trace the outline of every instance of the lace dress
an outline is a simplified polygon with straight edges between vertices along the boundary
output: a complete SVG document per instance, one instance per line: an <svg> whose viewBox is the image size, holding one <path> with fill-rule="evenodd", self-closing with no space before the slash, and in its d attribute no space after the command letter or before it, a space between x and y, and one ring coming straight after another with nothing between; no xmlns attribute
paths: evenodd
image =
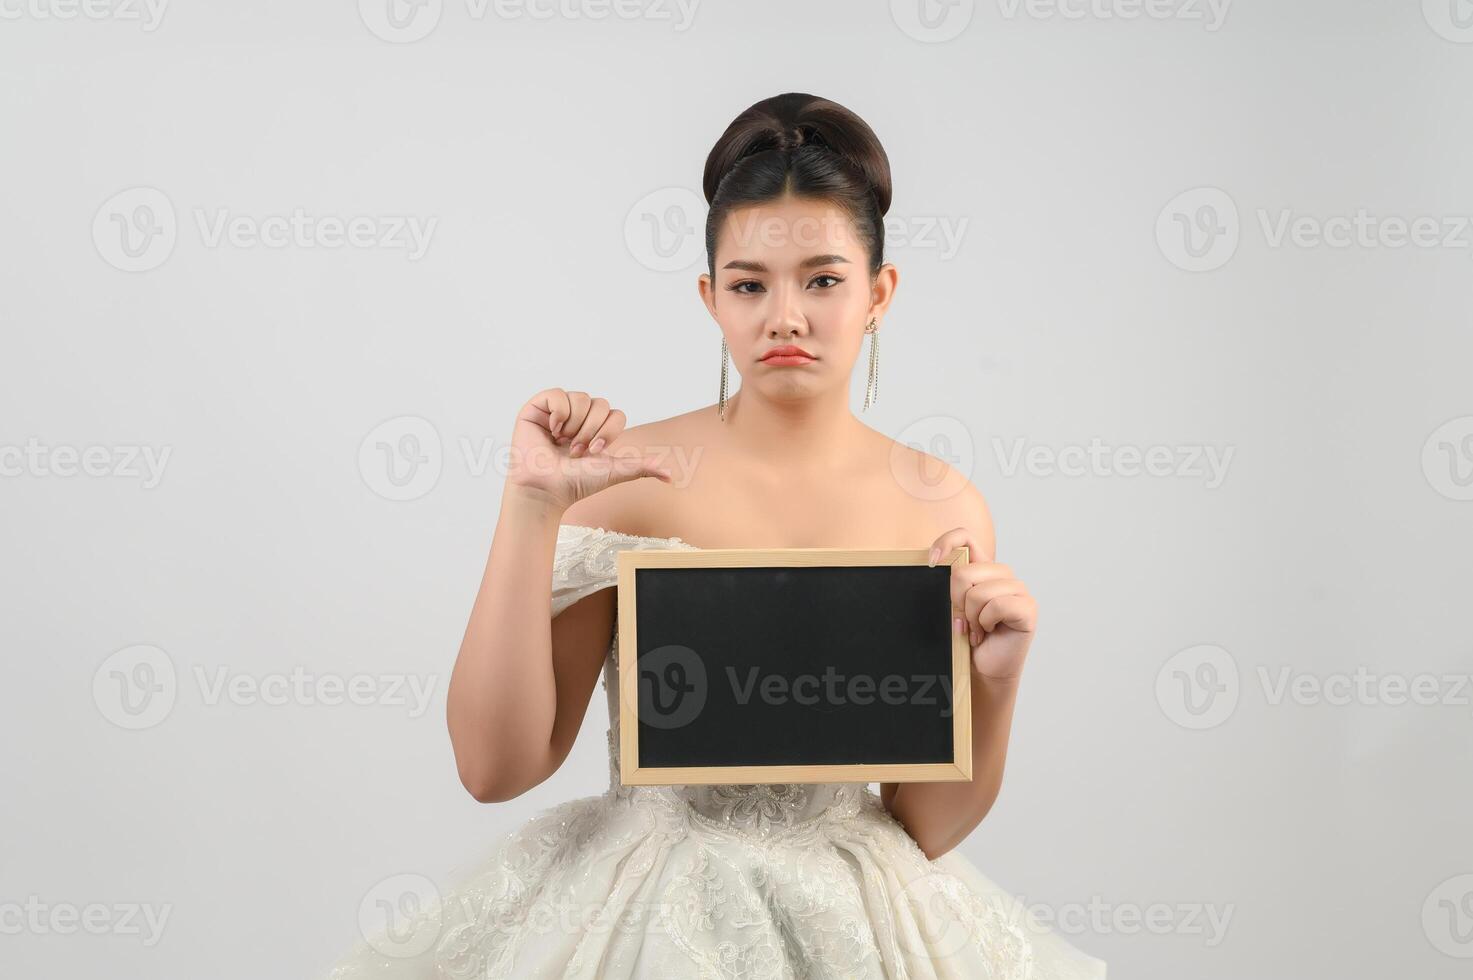
<svg viewBox="0 0 1473 980"><path fill-rule="evenodd" d="M391 927L365 937L332 968L327 980L421 980L453 978L628 978L632 980L744 980L954 978L969 980L1094 980L1105 977L1105 965L1039 925L1019 902L988 881L955 849L931 862L865 783L623 787L619 781L618 623L602 675L611 725L607 734L610 786L602 795L569 800L534 815L434 899L394 917ZM552 614L617 581L616 552L628 548L696 548L678 538L656 538L565 524L559 529L552 583Z"/></svg>

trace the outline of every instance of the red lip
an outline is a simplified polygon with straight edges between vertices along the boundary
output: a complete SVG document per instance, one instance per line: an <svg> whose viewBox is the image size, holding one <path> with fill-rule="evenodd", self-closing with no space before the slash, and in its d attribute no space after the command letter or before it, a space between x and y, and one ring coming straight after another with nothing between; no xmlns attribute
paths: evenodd
<svg viewBox="0 0 1473 980"><path fill-rule="evenodd" d="M800 347L792 345L783 345L771 349L764 353L761 360L767 360L774 357L786 357L793 356L814 359L814 356Z"/></svg>

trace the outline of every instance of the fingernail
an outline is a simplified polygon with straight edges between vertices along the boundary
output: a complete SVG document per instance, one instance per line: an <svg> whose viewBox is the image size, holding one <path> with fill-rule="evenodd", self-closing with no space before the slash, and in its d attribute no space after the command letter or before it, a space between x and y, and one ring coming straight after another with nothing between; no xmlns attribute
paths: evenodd
<svg viewBox="0 0 1473 980"><path fill-rule="evenodd" d="M599 452L605 444L605 440L602 438L598 438L590 445L589 450L595 453Z"/></svg>
<svg viewBox="0 0 1473 980"><path fill-rule="evenodd" d="M932 548L929 554L928 563L929 567L934 567L939 558L940 553L938 548Z"/></svg>
<svg viewBox="0 0 1473 980"><path fill-rule="evenodd" d="M980 640L977 634L973 632L970 637L970 641L973 646L979 645Z"/></svg>
<svg viewBox="0 0 1473 980"><path fill-rule="evenodd" d="M958 617L953 619L954 627L954 631L961 634L964 630L964 624L961 618Z"/></svg>
<svg viewBox="0 0 1473 980"><path fill-rule="evenodd" d="M572 447L570 455L575 456L580 456L586 447L581 443L574 443Z"/></svg>

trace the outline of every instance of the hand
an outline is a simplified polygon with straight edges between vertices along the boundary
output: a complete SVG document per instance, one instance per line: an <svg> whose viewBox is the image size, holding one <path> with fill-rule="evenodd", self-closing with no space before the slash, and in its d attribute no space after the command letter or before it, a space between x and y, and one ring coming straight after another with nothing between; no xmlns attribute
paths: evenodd
<svg viewBox="0 0 1473 980"><path fill-rule="evenodd" d="M1036 629L1037 603L1009 566L980 558L991 558L977 547L975 535L961 526L943 534L933 543L931 554L934 563L958 547L967 545L970 562L953 567L951 579L954 628L967 630L972 650L973 671L990 680L1016 680L1020 675Z"/></svg>
<svg viewBox="0 0 1473 980"><path fill-rule="evenodd" d="M591 398L587 392L548 388L535 395L521 408L515 423L507 485L533 489L546 494L565 509L577 501L617 483L644 477L653 477L669 483L672 475L655 460L634 449L611 452L609 447L625 429L626 413L610 407L604 398Z"/></svg>

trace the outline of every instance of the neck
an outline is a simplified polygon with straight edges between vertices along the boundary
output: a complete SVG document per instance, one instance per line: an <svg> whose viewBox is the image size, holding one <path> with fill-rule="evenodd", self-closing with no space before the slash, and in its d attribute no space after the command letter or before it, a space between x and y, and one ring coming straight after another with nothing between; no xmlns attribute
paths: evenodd
<svg viewBox="0 0 1473 980"><path fill-rule="evenodd" d="M832 391L800 399L774 400L743 387L725 402L725 421L716 421L735 446L786 471L803 471L834 466L852 457L854 445L864 428L850 408L847 387L839 386Z"/></svg>

